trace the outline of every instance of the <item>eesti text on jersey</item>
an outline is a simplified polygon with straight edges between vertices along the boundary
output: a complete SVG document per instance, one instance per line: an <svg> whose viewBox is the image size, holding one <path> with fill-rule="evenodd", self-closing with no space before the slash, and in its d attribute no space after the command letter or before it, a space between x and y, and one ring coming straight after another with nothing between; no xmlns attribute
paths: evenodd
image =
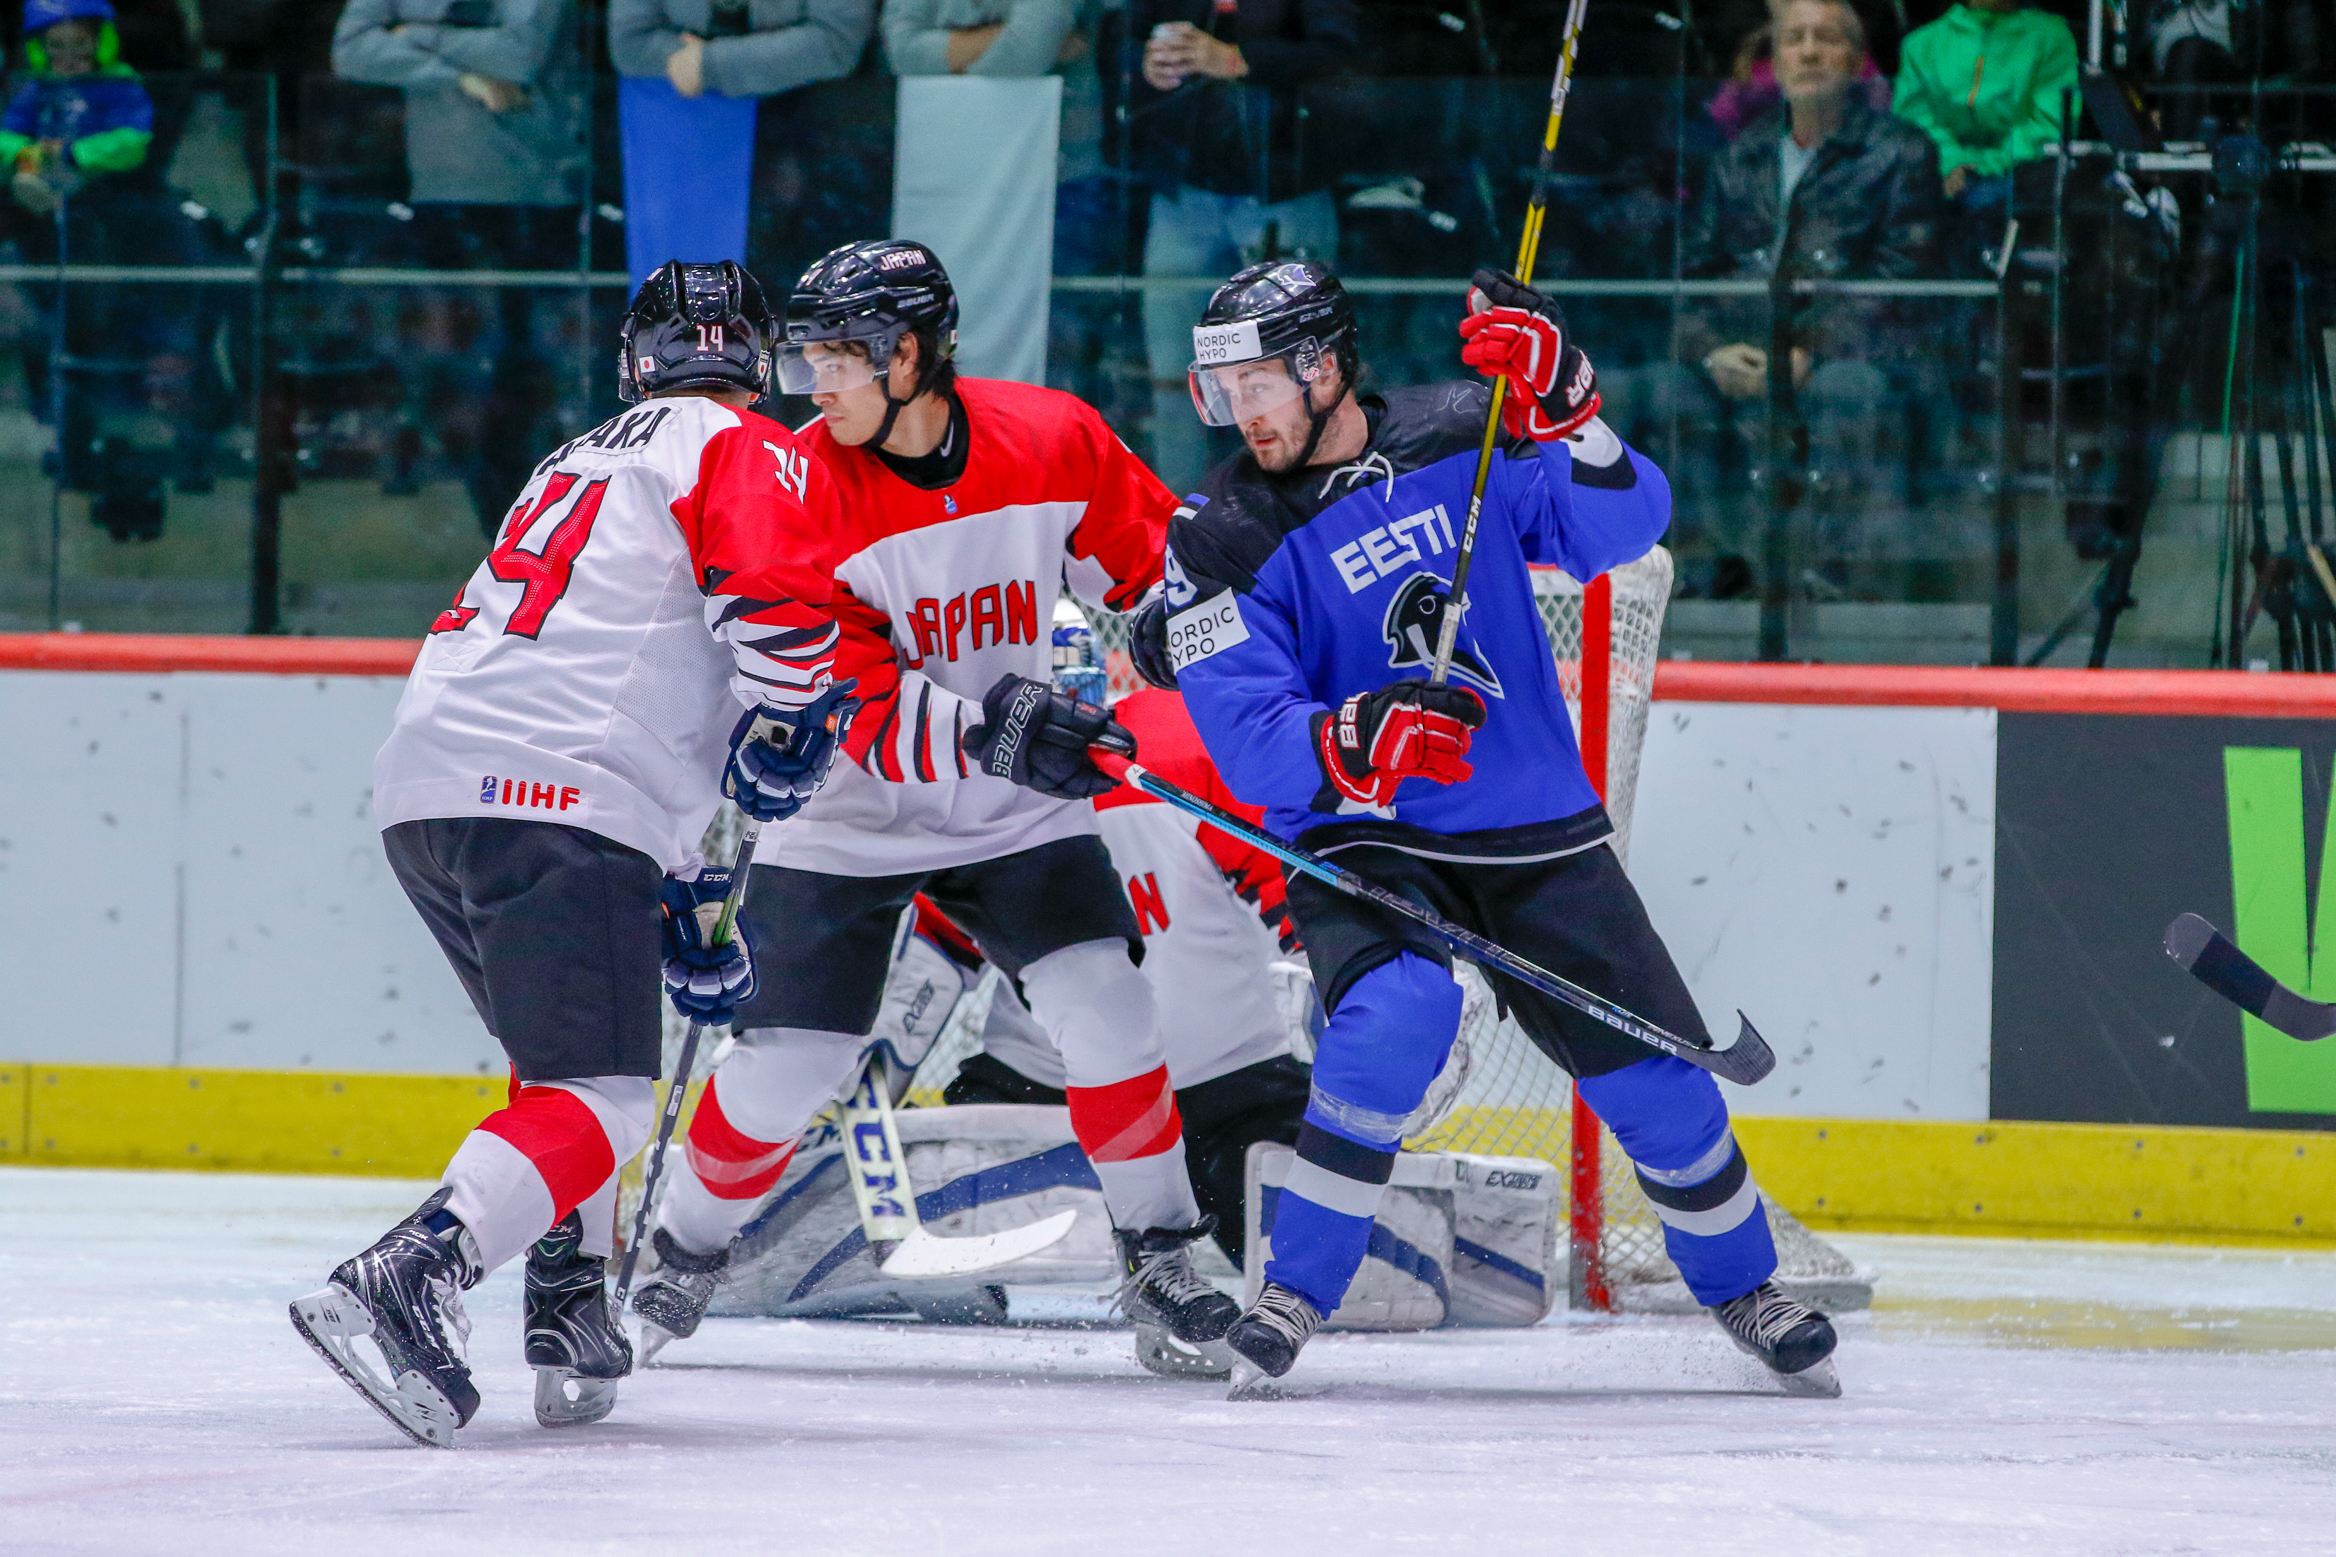
<svg viewBox="0 0 2336 1557"><path fill-rule="evenodd" d="M500 528L495 546L430 630L375 768L375 810L381 825L451 816L512 815L585 828L646 853L670 870L688 858L719 802L718 782L729 731L746 705L803 706L829 678L839 635L823 610L825 583L802 570L809 532L803 501L823 480L795 434L764 417L685 395L643 405L566 444L541 464Z"/></svg>
<svg viewBox="0 0 2336 1557"><path fill-rule="evenodd" d="M1170 644L1188 707L1233 792L1266 808L1268 826L1286 838L1342 823L1317 846L1374 837L1443 857L1529 859L1595 843L1609 828L1582 767L1528 565L1555 565L1584 580L1648 551L1668 526L1671 495L1662 473L1593 420L1578 437L1543 445L1520 441L1495 451L1451 679L1480 693L1489 712L1468 753L1474 776L1451 786L1410 779L1384 812L1362 812L1327 787L1315 753L1314 723L1352 695L1429 673L1485 421L1488 390L1475 383L1401 389L1363 402L1371 432L1365 452L1346 464L1269 476L1245 455L1212 472L1171 523L1169 547ZM1441 843L1420 833L1466 836Z"/></svg>
<svg viewBox="0 0 2336 1557"><path fill-rule="evenodd" d="M1174 499L1088 406L1068 394L1009 382L970 379L953 386L963 408L964 466L957 478L929 488L910 482L868 448L839 446L821 423L806 429L803 439L828 486L810 505L833 581L828 605L841 632L835 674L856 677L862 705L846 744L849 757L796 818L764 833L758 861L833 874L866 876L969 864L1097 830L1091 810L975 771L962 753L963 732L981 719L981 697L1004 675L1049 679L1053 612L1065 585L1092 606L1128 610L1158 581L1165 525Z"/></svg>

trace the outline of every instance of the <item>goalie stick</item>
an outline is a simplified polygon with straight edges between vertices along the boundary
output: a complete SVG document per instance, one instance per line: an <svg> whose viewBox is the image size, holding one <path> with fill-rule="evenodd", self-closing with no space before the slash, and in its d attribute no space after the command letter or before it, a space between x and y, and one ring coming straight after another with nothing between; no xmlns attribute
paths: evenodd
<svg viewBox="0 0 2336 1557"><path fill-rule="evenodd" d="M1099 746L1090 748L1091 758L1103 772L1253 845L1319 881L1419 923L1467 958L1547 995L1660 1052L1680 1058L1727 1081L1751 1086L1774 1069L1774 1053L1740 1010L1740 1032L1733 1043L1724 1048L1679 1036L1483 937L1454 924L1428 909L1290 844L1158 776L1124 756Z"/></svg>
<svg viewBox="0 0 2336 1557"><path fill-rule="evenodd" d="M1068 1233L1078 1213L1070 1209L1027 1225L988 1235L953 1238L938 1237L923 1228L892 1108L893 1075L889 1055L881 1045L867 1059L851 1092L841 1101L839 1124L863 1227L872 1252L886 1242L894 1247L879 1259L879 1271L890 1278L915 1279L962 1276L1017 1261L1053 1245Z"/></svg>
<svg viewBox="0 0 2336 1557"><path fill-rule="evenodd" d="M2166 954L2217 995L2251 1013L2290 1038L2310 1042L2336 1034L2336 1005L2310 1000L2289 990L2199 915L2184 912L2171 923L2163 937Z"/></svg>

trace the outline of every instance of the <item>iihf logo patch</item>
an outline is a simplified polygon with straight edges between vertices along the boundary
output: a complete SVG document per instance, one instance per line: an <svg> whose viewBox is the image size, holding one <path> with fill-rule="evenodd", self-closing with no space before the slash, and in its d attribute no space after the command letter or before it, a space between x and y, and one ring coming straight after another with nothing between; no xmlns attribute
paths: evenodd
<svg viewBox="0 0 2336 1557"><path fill-rule="evenodd" d="M1423 570L1407 578L1390 604L1383 621L1383 635L1391 650L1389 665L1394 668L1432 668L1448 595L1443 580ZM1456 641L1451 662L1452 676L1474 682L1495 698L1506 698L1496 674L1474 649L1464 628Z"/></svg>
<svg viewBox="0 0 2336 1557"><path fill-rule="evenodd" d="M957 514L958 508L953 496L944 494L943 501L945 513L953 516Z"/></svg>

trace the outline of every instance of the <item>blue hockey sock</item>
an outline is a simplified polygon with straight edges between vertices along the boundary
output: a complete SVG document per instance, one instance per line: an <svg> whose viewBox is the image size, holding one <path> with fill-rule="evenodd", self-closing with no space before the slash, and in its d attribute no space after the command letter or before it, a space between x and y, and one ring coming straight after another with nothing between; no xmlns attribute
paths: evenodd
<svg viewBox="0 0 2336 1557"><path fill-rule="evenodd" d="M1336 1309L1360 1266L1405 1122L1443 1065L1458 1027L1463 999L1449 972L1429 958L1406 952L1367 972L1344 992L1318 1043L1311 1096L1293 1165L1274 1211L1266 1276L1303 1294L1325 1315Z"/></svg>
<svg viewBox="0 0 2336 1557"><path fill-rule="evenodd" d="M1760 1196L1730 1128L1724 1101L1711 1075L1676 1058L1661 1055L1580 1083L1581 1096L1608 1126L1636 1167L1639 1182L1663 1223L1666 1249L1698 1302L1710 1307L1745 1294L1772 1275L1778 1262Z"/></svg>

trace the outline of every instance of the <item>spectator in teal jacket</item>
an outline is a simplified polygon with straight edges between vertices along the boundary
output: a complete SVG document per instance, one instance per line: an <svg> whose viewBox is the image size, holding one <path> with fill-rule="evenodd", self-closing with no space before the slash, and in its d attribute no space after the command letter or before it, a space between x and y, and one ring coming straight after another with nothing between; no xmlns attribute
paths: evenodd
<svg viewBox="0 0 2336 1557"><path fill-rule="evenodd" d="M108 0L27 0L24 9L24 62L33 75L17 89L0 115L0 156L11 166L15 199L28 210L45 216L88 175L130 171L144 163L152 137L153 106L135 71L121 61L113 9Z"/></svg>
<svg viewBox="0 0 2336 1557"><path fill-rule="evenodd" d="M1947 196L1959 200L1981 182L2005 178L2015 166L2035 159L2059 136L2063 94L2078 85L2078 52L2068 24L2057 15L2024 7L2023 0L1967 0L1905 37L1892 109L1922 130L1938 145Z"/></svg>

